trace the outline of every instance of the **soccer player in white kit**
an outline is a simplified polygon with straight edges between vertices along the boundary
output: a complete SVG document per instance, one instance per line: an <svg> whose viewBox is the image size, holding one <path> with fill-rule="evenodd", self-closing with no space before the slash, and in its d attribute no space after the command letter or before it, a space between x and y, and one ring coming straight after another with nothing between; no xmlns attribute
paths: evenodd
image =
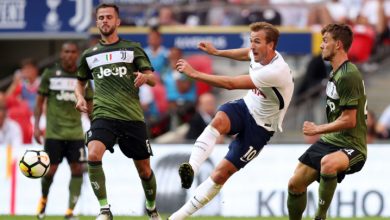
<svg viewBox="0 0 390 220"><path fill-rule="evenodd" d="M227 154L212 172L211 176L197 187L194 195L177 211L167 219L174 220L182 220L191 215L204 206L217 195L225 182L236 172L257 156L276 131L282 131L282 122L292 97L294 87L292 74L288 65L280 54L275 50L279 36L279 32L273 25L263 22L257 22L250 25L250 48L244 48L224 50L218 50L209 42L199 42L199 48L208 54L225 57L235 60L244 61L250 61L249 74L233 76L210 75L195 70L183 58L177 62L177 70L196 80L202 81L214 86L231 90L236 89L249 89L248 93L241 99L225 103L219 109L212 121L198 138L195 143L188 163L180 164L179 173L183 188L190 188L194 178L203 162L208 158L212 151L220 134L237 135L231 143Z"/></svg>

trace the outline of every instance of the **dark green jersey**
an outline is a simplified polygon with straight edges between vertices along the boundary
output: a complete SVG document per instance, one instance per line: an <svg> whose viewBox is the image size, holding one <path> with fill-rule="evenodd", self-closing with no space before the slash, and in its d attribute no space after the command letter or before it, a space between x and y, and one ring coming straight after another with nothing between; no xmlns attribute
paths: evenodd
<svg viewBox="0 0 390 220"><path fill-rule="evenodd" d="M107 118L118 119L128 121L144 121L144 115L140 103L138 94L139 89L134 86L134 81L136 77L133 73L137 71L153 70L149 59L141 47L139 43L124 40L120 39L117 43L106 45L100 43L86 50L81 57L78 73L79 80L93 79L95 84L95 92L93 100L93 119L102 118Z"/></svg>
<svg viewBox="0 0 390 220"><path fill-rule="evenodd" d="M46 128L46 133L45 137L50 139L65 140L81 140L84 138L80 113L75 108L75 101L76 101L74 93L75 86L77 82L77 77L76 72L72 73L69 73L63 70L59 65L54 65L56 66L44 70L38 92L40 94L47 97ZM89 85L86 94L86 99L92 99L93 91Z"/></svg>
<svg viewBox="0 0 390 220"><path fill-rule="evenodd" d="M329 143L341 147L353 148L359 151L366 156L367 154L366 135L367 131L366 122L366 112L367 104L364 83L361 74L355 65L348 61L341 65L339 69L332 73L326 89L327 99L327 103L326 108L328 123L335 121L341 114L344 109L356 109L357 111L356 126L353 128L326 134L320 138L327 143Z"/></svg>

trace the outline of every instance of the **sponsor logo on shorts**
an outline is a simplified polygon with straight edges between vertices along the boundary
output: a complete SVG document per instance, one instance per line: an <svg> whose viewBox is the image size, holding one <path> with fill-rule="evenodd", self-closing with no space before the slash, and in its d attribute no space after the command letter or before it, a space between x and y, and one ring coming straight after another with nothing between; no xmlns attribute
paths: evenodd
<svg viewBox="0 0 390 220"><path fill-rule="evenodd" d="M149 154L152 154L152 151L150 143L148 139L146 141L146 147Z"/></svg>

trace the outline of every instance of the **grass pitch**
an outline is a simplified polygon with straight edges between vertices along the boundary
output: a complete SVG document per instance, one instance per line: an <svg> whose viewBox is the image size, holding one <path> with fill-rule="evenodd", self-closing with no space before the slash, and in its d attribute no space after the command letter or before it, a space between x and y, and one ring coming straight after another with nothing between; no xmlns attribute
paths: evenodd
<svg viewBox="0 0 390 220"><path fill-rule="evenodd" d="M204 217L192 217L188 219L191 220L225 220L227 219L234 220L286 220L289 218L285 217L232 217L222 217L210 216L206 216ZM0 215L0 220L36 220L36 216L12 216ZM328 220L390 220L390 217L385 218L379 217L366 217L364 218L331 218ZM137 217L131 216L114 216L114 220L142 220L149 219L145 216ZM46 216L45 220L64 220L63 216ZM95 220L95 216L79 216L79 220ZM163 214L162 219L166 219L167 217L168 216L164 215ZM309 218L305 218L305 220L310 220Z"/></svg>

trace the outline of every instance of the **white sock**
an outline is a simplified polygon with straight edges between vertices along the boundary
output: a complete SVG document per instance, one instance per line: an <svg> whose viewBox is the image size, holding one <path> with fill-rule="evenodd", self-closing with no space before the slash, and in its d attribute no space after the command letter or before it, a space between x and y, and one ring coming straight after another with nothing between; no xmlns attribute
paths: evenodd
<svg viewBox="0 0 390 220"><path fill-rule="evenodd" d="M215 146L217 139L220 135L219 131L210 125L208 125L197 139L192 149L192 152L190 157L189 162L193 169L195 175L197 174L201 165L209 156L213 150Z"/></svg>
<svg viewBox="0 0 390 220"><path fill-rule="evenodd" d="M220 185L216 184L210 177L208 179L204 181L201 185L199 185L195 191L195 195L189 200L177 211L171 215L168 219L171 220L182 220L188 217L204 206L210 201L218 194L222 187L222 185Z"/></svg>
<svg viewBox="0 0 390 220"><path fill-rule="evenodd" d="M110 204L107 204L100 207L102 209L109 209L110 208Z"/></svg>

